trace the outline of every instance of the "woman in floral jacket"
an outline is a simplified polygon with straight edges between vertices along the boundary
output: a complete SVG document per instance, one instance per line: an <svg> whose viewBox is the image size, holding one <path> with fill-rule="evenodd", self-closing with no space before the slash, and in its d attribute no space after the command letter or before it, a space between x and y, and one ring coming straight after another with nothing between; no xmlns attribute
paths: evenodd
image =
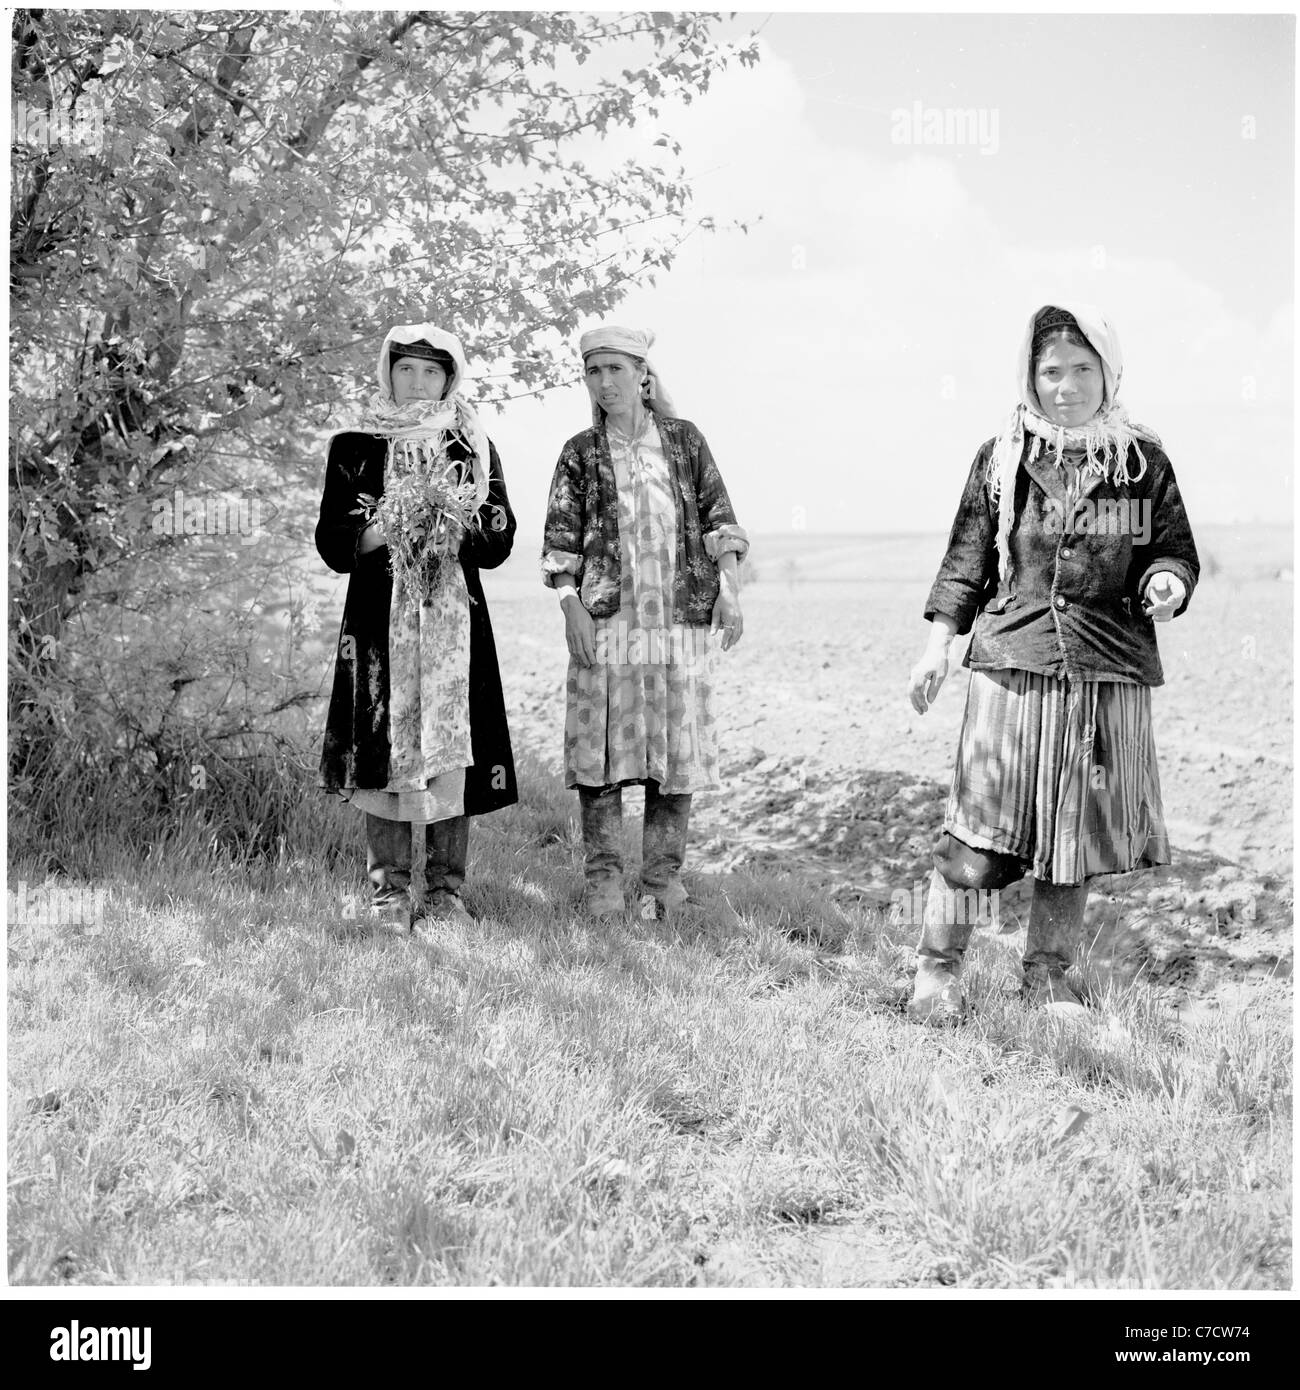
<svg viewBox="0 0 1300 1390"><path fill-rule="evenodd" d="M1049 306L1032 315L1018 358L1019 402L1001 434L981 447L971 468L944 559L926 605L931 640L909 678L912 704L924 714L945 679L953 636L973 632L964 663L972 669L954 776L924 918L910 1016L917 1021L957 1021L965 1009L958 978L982 895L1033 872L1034 886L1023 966L1023 991L1029 1002L1079 1003L1066 977L1083 919L1089 877L1170 862L1151 719L1151 687L1164 683L1153 626L1183 613L1198 581L1197 551L1170 462L1152 431L1129 420L1117 399L1123 367L1117 335L1102 313L1088 306Z"/></svg>
<svg viewBox="0 0 1300 1390"><path fill-rule="evenodd" d="M621 788L644 783L646 791L641 878L643 915L661 917L687 901L681 878L692 793L719 785L710 644L710 629L721 630L723 651L735 646L743 631L736 566L749 547L707 443L695 425L677 417L647 357L653 336L607 325L584 334L579 344L593 410L593 426L566 442L555 470L548 503L542 561L544 581L560 595L570 656L564 753L565 783L579 791L584 840L587 908L593 916L622 913Z"/></svg>

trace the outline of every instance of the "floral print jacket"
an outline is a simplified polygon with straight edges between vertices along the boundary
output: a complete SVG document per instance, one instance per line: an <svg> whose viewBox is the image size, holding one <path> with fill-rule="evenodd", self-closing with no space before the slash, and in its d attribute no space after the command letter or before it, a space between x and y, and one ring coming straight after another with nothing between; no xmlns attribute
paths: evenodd
<svg viewBox="0 0 1300 1390"><path fill-rule="evenodd" d="M620 608L622 578L618 526L618 503L613 464L604 424L578 433L565 444L556 467L549 495L543 545L542 572L545 583L554 588L558 575L569 574L576 578L583 607L595 618L613 617ZM737 523L724 483L704 437L691 421L655 416L673 481L676 516L677 553L674 569L673 623L693 625L709 624L720 589L717 561L721 555L734 552L742 559L749 548L745 532Z"/></svg>

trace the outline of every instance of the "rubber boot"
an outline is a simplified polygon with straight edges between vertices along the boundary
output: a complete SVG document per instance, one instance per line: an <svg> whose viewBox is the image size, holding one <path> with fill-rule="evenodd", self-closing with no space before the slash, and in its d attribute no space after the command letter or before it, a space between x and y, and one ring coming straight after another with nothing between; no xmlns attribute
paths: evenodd
<svg viewBox="0 0 1300 1390"><path fill-rule="evenodd" d="M410 822L393 820L366 813L365 818L368 876L374 890L366 916L376 927L403 935L410 931L412 919L410 892L412 853L412 828Z"/></svg>
<svg viewBox="0 0 1300 1390"><path fill-rule="evenodd" d="M585 856L585 904L588 915L595 917L621 915L625 908L622 879L622 788L618 785L605 787L578 787Z"/></svg>
<svg viewBox="0 0 1300 1390"><path fill-rule="evenodd" d="M461 815L428 824L425 828L425 878L426 898L412 929L419 935L424 936L446 926L472 927L476 922L465 906L460 891L465 879L468 853L469 817Z"/></svg>
<svg viewBox="0 0 1300 1390"><path fill-rule="evenodd" d="M1088 891L1086 883L1060 885L1036 878L1031 902L1023 967L1022 997L1031 1007L1052 1003L1082 1004L1082 1000L1066 980L1084 917Z"/></svg>
<svg viewBox="0 0 1300 1390"><path fill-rule="evenodd" d="M663 794L657 782L648 781L645 790L641 878L641 911L643 916L662 919L688 902L688 894L681 881L692 800L691 794Z"/></svg>
<svg viewBox="0 0 1300 1390"><path fill-rule="evenodd" d="M954 890L936 868L932 873L925 903L921 936L917 948L917 971L911 999L907 1006L907 1016L912 1022L938 1024L959 1023L964 1016L965 1002L960 983L964 956L974 924L955 921L958 916L965 916L964 906L967 900L963 890Z"/></svg>

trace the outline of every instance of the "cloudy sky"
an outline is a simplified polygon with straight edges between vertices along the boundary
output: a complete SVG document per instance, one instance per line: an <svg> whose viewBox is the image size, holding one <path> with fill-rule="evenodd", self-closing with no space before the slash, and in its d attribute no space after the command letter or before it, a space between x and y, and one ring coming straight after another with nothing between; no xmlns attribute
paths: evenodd
<svg viewBox="0 0 1300 1390"><path fill-rule="evenodd" d="M731 22L727 31L761 30L762 62L724 74L701 100L659 122L683 142L700 213L750 222L750 232L695 237L656 286L629 297L617 320L657 332L656 361L681 413L699 424L718 458L742 523L755 532L935 531L948 528L970 459L1014 404L1013 359L1027 316L1041 303L1070 298L1099 304L1117 325L1126 354L1123 396L1132 414L1161 433L1195 522L1286 521L1292 510L1294 19L1288 16L752 15ZM577 386L488 415L525 536L539 533L551 471L563 440L589 422L585 392ZM647 127L606 148L609 159L649 146L659 129Z"/></svg>

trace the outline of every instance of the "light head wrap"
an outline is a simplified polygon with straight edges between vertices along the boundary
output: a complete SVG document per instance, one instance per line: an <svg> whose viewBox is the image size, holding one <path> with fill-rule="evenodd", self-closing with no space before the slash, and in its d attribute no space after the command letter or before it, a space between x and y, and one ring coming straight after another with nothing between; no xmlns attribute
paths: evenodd
<svg viewBox="0 0 1300 1390"><path fill-rule="evenodd" d="M602 325L584 332L580 337L579 350L584 360L592 353L601 350L618 352L644 360L648 357L649 350L655 341L654 333L612 325Z"/></svg>
<svg viewBox="0 0 1300 1390"><path fill-rule="evenodd" d="M1017 404L995 442L988 466L987 483L998 514L997 545L1000 579L1009 583L1011 576L1009 541L1014 519L1015 479L1025 451L1026 437L1032 437L1028 459L1036 460L1046 444L1061 467L1065 449L1083 450L1087 460L1079 466L1081 473L1106 476L1109 470L1117 483L1134 483L1146 473L1147 461L1137 441L1160 442L1154 431L1130 420L1117 399L1124 365L1118 336L1112 324L1095 305L1058 302L1040 307L1030 317L1016 361ZM1043 417L1034 381L1034 346L1040 321L1049 339L1054 329L1069 327L1068 314L1101 361L1103 373L1103 405L1091 419L1074 429L1058 426ZM1130 451L1136 456L1136 465L1130 465Z"/></svg>
<svg viewBox="0 0 1300 1390"><path fill-rule="evenodd" d="M378 372L381 395L392 402L391 365L395 349L400 356L400 347L422 343L450 357L453 369L444 392L445 400L460 390L466 373L466 362L463 348L458 337L431 324L395 325L386 336L380 350ZM418 349L408 355L430 357L432 353Z"/></svg>
<svg viewBox="0 0 1300 1390"><path fill-rule="evenodd" d="M1036 413L1042 413L1034 382L1034 345L1036 339L1045 336L1049 339L1062 329L1078 329L1101 360L1104 386L1101 412L1113 404L1119 392L1123 367L1122 354L1116 330L1096 306L1081 304L1071 307L1057 304L1045 306L1032 315L1027 326L1017 361L1019 401Z"/></svg>
<svg viewBox="0 0 1300 1390"><path fill-rule="evenodd" d="M582 333L579 342L579 350L585 364L589 355L599 351L615 352L634 358L644 365L648 375L643 394L643 404L657 414L671 418L675 417L675 409L658 373L648 356L656 336L651 332L611 325L602 325ZM593 401L593 425L600 428L606 413L599 404Z"/></svg>

